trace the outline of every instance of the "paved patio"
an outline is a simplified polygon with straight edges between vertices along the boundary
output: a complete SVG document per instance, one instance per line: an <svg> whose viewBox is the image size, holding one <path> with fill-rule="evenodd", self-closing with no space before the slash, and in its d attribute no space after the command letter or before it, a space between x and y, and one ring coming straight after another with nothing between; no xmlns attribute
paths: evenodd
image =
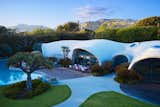
<svg viewBox="0 0 160 107"><path fill-rule="evenodd" d="M85 73L78 71L66 68L61 67L57 67L51 70L44 69L36 71L38 73L44 75L42 76L48 79L52 78L56 78L58 80L63 80L77 78L84 77L92 75L88 73Z"/></svg>

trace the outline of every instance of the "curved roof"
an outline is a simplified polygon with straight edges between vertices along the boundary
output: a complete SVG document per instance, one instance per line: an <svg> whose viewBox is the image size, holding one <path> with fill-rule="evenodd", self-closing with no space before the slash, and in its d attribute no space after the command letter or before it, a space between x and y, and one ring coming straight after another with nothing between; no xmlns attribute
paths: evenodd
<svg viewBox="0 0 160 107"><path fill-rule="evenodd" d="M131 63L129 67L129 69L137 62L144 59L151 58L160 58L160 41L152 41L142 42L126 43L122 43L109 40L99 39L95 39L91 40L65 40L48 43L43 43L42 46L42 52L44 56L49 57L55 57L62 58L63 56L62 50L61 47L63 46L67 46L71 50L69 54L69 58L72 58L73 51L76 49L82 49L87 51L91 53L96 57L100 64L105 61L107 60L111 60L114 57L118 55L125 55Z"/></svg>
<svg viewBox="0 0 160 107"><path fill-rule="evenodd" d="M100 63L106 60L111 60L113 56L117 54L117 53L121 54L125 54L126 53L125 50L128 45L127 43L121 43L108 40L100 39L95 39L93 40L78 41L76 40L67 40L59 41L55 42L47 43L42 44L42 51L44 56L50 57L54 56L59 57L63 57L63 55L61 47L63 46L67 46L71 50L69 54L69 57L72 58L72 54L75 49L82 49L87 51L91 53L97 58Z"/></svg>
<svg viewBox="0 0 160 107"><path fill-rule="evenodd" d="M134 54L135 54L133 59L130 64L128 69L131 69L134 65L136 63L142 60L152 58L160 58L160 41L149 41L145 42L142 42L137 48L133 50Z"/></svg>
<svg viewBox="0 0 160 107"><path fill-rule="evenodd" d="M46 57L56 57L60 58L64 56L63 55L62 48L60 47L65 46L69 47L70 51L71 50L70 54L73 50L73 48L75 45L76 44L81 41L69 40L62 40L64 41L59 41L47 43L43 43L42 46L42 54Z"/></svg>

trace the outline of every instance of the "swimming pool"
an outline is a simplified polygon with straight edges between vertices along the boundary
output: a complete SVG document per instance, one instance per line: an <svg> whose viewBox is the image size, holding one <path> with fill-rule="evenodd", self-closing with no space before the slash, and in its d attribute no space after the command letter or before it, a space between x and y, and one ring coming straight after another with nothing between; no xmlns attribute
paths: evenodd
<svg viewBox="0 0 160 107"><path fill-rule="evenodd" d="M5 59L1 59L0 62L0 85L6 85L14 83L21 81L26 80L26 76L27 77L25 73L23 71L13 70L9 70L7 66L7 61L9 60ZM37 79L35 78L41 77L41 75L36 73L33 73L32 75L32 79Z"/></svg>

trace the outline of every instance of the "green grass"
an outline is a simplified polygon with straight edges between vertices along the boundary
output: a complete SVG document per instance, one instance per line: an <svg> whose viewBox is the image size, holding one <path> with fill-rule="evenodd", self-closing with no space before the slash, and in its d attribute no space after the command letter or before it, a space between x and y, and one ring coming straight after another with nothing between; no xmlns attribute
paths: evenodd
<svg viewBox="0 0 160 107"><path fill-rule="evenodd" d="M82 107L160 107L158 106L146 103L140 101L124 95L120 94L116 92L110 91L106 92L101 92L91 95L84 103L79 106Z"/></svg>
<svg viewBox="0 0 160 107"><path fill-rule="evenodd" d="M54 105L58 104L62 102L68 98L70 97L71 93L71 91L69 87L65 85L61 85L63 86L55 86L50 89L46 92L38 96L34 97L31 99L19 100L15 100L9 99L3 96L2 92L3 88L2 86L0 89L0 107L50 107Z"/></svg>

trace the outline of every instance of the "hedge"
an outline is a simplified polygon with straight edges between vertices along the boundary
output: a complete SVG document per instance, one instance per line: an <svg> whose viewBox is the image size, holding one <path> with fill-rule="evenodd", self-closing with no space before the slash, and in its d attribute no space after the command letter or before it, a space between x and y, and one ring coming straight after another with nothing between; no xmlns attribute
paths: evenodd
<svg viewBox="0 0 160 107"><path fill-rule="evenodd" d="M115 37L117 36L115 36L117 31L119 29L107 29L103 31L98 32L100 31L97 31L95 37L97 39L103 39L116 40L116 38Z"/></svg>
<svg viewBox="0 0 160 107"><path fill-rule="evenodd" d="M157 28L155 27L127 27L129 28L125 28L119 29L116 33L116 37L118 40L116 41L127 42L136 42L145 41L152 40L156 39L157 35Z"/></svg>
<svg viewBox="0 0 160 107"><path fill-rule="evenodd" d="M5 87L3 91L4 96L11 99L26 99L31 98L35 96L39 95L47 91L50 87L50 85L39 80L32 80L33 86L33 90L31 91L27 91L26 88L26 81L19 82Z"/></svg>
<svg viewBox="0 0 160 107"><path fill-rule="evenodd" d="M150 27L138 26L134 26L132 27L123 28L115 29L106 29L105 31L101 32L96 32L96 34L95 38L98 39L108 39L117 41L122 42L138 42L151 40L160 39L159 35L158 37L159 33L158 33L159 31L157 27Z"/></svg>

